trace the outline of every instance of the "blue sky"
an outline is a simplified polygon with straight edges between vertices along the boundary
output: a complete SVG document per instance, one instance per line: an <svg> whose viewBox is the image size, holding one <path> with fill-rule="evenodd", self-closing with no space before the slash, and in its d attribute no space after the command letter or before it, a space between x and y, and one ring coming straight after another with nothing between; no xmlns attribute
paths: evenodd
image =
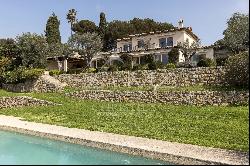
<svg viewBox="0 0 250 166"><path fill-rule="evenodd" d="M222 33L226 26L227 19L235 12L249 13L249 0L124 0L126 1L118 0L0 0L0 38L15 37L15 36L24 32L34 32L39 34L44 33L47 19L54 11L61 21L60 30L63 42L66 42L70 34L70 26L67 22L66 15L69 9L74 8L78 11L77 16L77 20L88 19L94 21L98 26L99 20L99 13L103 11L106 15L107 21L118 20L129 20L135 17L144 18L152 18L157 21L173 23L177 27L177 23L180 18L184 19L184 26L192 26L194 33L198 35L203 45L209 45L213 43L217 40L223 37Z"/></svg>

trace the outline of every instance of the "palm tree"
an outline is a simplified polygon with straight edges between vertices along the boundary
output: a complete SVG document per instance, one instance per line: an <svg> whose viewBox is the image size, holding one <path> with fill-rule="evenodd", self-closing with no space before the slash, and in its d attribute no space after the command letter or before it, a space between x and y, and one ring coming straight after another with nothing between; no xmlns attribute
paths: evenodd
<svg viewBox="0 0 250 166"><path fill-rule="evenodd" d="M69 22L71 25L71 37L72 35L72 28L74 23L76 23L76 15L77 11L74 9L70 9L67 15L68 24Z"/></svg>

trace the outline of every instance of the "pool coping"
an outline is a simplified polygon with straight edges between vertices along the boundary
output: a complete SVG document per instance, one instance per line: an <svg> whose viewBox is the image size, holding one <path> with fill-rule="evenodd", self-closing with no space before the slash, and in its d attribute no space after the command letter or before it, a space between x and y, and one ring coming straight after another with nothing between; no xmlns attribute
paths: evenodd
<svg viewBox="0 0 250 166"><path fill-rule="evenodd" d="M199 146L195 145L178 143L146 138L131 136L122 135L97 131L92 131L81 129L45 124L25 121L21 118L10 116L0 115L0 129L3 130L13 131L30 135L43 137L67 142L83 145L91 147L114 151L139 156L166 161L172 163L178 164L193 165L215 164L242 165L249 165L249 152L241 152L216 148Z"/></svg>

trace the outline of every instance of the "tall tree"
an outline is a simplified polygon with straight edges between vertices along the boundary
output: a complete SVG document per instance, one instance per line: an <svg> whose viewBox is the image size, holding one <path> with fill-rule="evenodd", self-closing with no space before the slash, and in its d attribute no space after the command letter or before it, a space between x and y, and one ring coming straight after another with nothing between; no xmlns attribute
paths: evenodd
<svg viewBox="0 0 250 166"><path fill-rule="evenodd" d="M82 20L77 23L73 25L72 30L76 33L82 33L80 34L87 33L93 33L98 31L98 27L96 26L94 22L87 20Z"/></svg>
<svg viewBox="0 0 250 166"><path fill-rule="evenodd" d="M60 26L60 22L54 12L48 19L47 21L45 33L46 39L48 44L52 44L61 43L61 39L59 27Z"/></svg>
<svg viewBox="0 0 250 166"><path fill-rule="evenodd" d="M70 46L71 51L75 51L79 53L82 57L86 59L88 64L94 55L100 51L102 47L102 42L100 36L96 33L92 33L86 32L88 33L81 34L77 33L70 37L68 41L68 45Z"/></svg>
<svg viewBox="0 0 250 166"><path fill-rule="evenodd" d="M223 32L224 36L223 40L222 40L224 44L225 45L233 51L233 52L238 53L241 51L244 51L248 49L249 47L249 14L234 13L231 18L227 21L227 25L228 25L227 29Z"/></svg>
<svg viewBox="0 0 250 166"><path fill-rule="evenodd" d="M106 13L101 12L100 15L99 29L99 33L103 40L106 31L107 25L105 14Z"/></svg>
<svg viewBox="0 0 250 166"><path fill-rule="evenodd" d="M70 9L68 12L67 17L66 17L68 21L69 24L70 22L71 28L71 37L72 35L72 30L73 26L76 22L76 17L77 11L74 9Z"/></svg>

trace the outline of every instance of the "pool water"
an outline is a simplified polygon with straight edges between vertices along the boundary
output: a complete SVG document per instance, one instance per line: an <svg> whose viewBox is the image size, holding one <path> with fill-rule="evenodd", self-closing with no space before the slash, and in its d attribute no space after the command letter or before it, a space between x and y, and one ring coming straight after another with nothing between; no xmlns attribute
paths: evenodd
<svg viewBox="0 0 250 166"><path fill-rule="evenodd" d="M56 164L64 165L68 164L101 165L114 165L112 164L121 165L131 165L129 164L138 165L168 165L172 164L162 161L158 160L154 160L141 157L124 154L101 149L88 147L80 145L68 143L62 141L58 141L40 137L30 136L13 132L0 131L0 165L5 164L51 164L58 165Z"/></svg>

